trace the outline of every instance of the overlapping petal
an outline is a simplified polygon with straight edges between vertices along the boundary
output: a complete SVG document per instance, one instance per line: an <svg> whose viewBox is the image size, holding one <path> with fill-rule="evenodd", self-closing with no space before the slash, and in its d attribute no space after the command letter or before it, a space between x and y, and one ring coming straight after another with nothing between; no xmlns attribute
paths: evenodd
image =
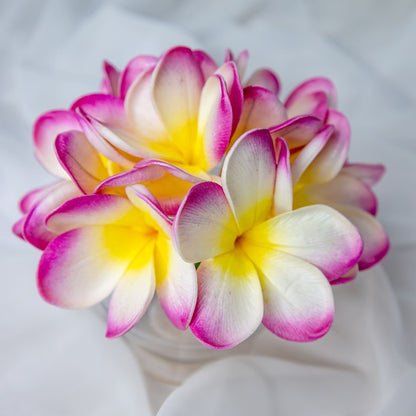
<svg viewBox="0 0 416 416"><path fill-rule="evenodd" d="M277 137L283 137L286 141L290 149L296 149L309 143L317 134L321 128L323 123L318 117L307 115L303 115L292 118L281 124L274 126L269 129L271 135L274 140Z"/></svg>
<svg viewBox="0 0 416 416"><path fill-rule="evenodd" d="M74 111L56 110L45 113L39 117L35 123L33 129L33 136L35 155L41 164L50 172L57 176L65 179L69 179L68 175L59 163L55 153L55 140L58 134L71 130L81 130L79 119L79 117Z"/></svg>
<svg viewBox="0 0 416 416"><path fill-rule="evenodd" d="M231 146L243 133L255 128L267 128L278 125L287 120L286 111L283 105L272 91L259 86L250 86L245 88L244 89L244 102L240 120L230 143Z"/></svg>
<svg viewBox="0 0 416 416"><path fill-rule="evenodd" d="M252 245L248 242L245 247L245 251L255 265L259 273L264 299L264 308L263 325L281 338L293 341L311 341L321 337L326 334L332 324L334 312L333 295L327 279L318 268L296 256L278 250Z"/></svg>
<svg viewBox="0 0 416 416"><path fill-rule="evenodd" d="M296 113L301 114L311 114L307 112L302 112L309 104L318 98L316 94L324 97L328 107L331 108L336 108L337 99L336 90L333 84L329 79L321 77L316 77L303 82L293 90L286 100L285 105L291 115Z"/></svg>
<svg viewBox="0 0 416 416"><path fill-rule="evenodd" d="M361 209L347 205L334 205L334 207L346 217L358 230L363 240L364 247L358 263L359 269L364 270L373 266L382 260L388 252L390 245L388 235L378 220L373 216Z"/></svg>
<svg viewBox="0 0 416 416"><path fill-rule="evenodd" d="M266 88L272 92L276 95L278 95L280 90L280 83L278 78L276 74L272 71L266 68L262 68L255 71L248 79L246 83L247 86L254 85L260 86Z"/></svg>
<svg viewBox="0 0 416 416"><path fill-rule="evenodd" d="M157 240L155 248L154 257L156 288L159 301L165 313L173 324L178 328L182 330L186 329L189 325L194 312L197 296L197 291L196 272L194 264L185 262L179 255L176 250L171 239L164 236L160 235Z"/></svg>
<svg viewBox="0 0 416 416"><path fill-rule="evenodd" d="M248 258L240 251L233 251L203 262L197 270L198 278L198 298L193 319L190 325L193 334L203 343L212 348L220 349L231 348L248 337L254 332L261 322L263 314L263 298L260 283L255 268Z"/></svg>
<svg viewBox="0 0 416 416"><path fill-rule="evenodd" d="M42 199L37 202L28 213L24 222L22 231L24 239L39 249L43 250L52 239L56 237L56 234L46 227L45 222L46 219L49 214L63 203L82 194L78 187L71 181L62 180L49 187L46 193L42 195Z"/></svg>
<svg viewBox="0 0 416 416"><path fill-rule="evenodd" d="M267 130L261 129L250 131L241 137L230 150L224 162L222 178L223 188L235 216L240 232L244 232L267 217L272 208L273 198L273 191L275 182L276 164L275 153L272 140Z"/></svg>
<svg viewBox="0 0 416 416"><path fill-rule="evenodd" d="M178 250L184 260L190 262L195 263L215 256L233 249L235 240L238 234L237 225L227 199L221 186L213 182L204 182L194 186L189 192L182 203L175 218L174 228L176 233L175 238ZM202 238L195 238L198 234Z"/></svg>
<svg viewBox="0 0 416 416"><path fill-rule="evenodd" d="M122 335L130 330L138 321L146 311L154 295L155 287L155 283L153 259L153 243L144 240L144 246L136 255L125 270L115 288L111 296L108 310L107 327L107 331L106 336L110 338L116 337Z"/></svg>
<svg viewBox="0 0 416 416"><path fill-rule="evenodd" d="M338 278L351 269L357 262L362 252L363 246L362 240L358 231L345 217L332 208L322 205L307 206L291 212L285 213L272 218L247 231L245 238L254 244L265 248L270 247L283 252L302 259L316 266L325 274L329 281Z"/></svg>

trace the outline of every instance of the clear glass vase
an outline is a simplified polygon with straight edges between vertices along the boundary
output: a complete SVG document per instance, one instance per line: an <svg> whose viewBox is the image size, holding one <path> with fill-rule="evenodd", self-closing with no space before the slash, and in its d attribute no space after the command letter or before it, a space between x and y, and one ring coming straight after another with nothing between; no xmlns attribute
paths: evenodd
<svg viewBox="0 0 416 416"><path fill-rule="evenodd" d="M190 330L182 331L174 327L165 314L155 296L144 317L130 331L121 337L130 348L145 376L149 399L155 413L169 394L183 382L187 377L207 363L223 358L231 354L231 351L221 351L210 349L199 342L192 334ZM104 317L107 312L107 306L104 302L99 311Z"/></svg>

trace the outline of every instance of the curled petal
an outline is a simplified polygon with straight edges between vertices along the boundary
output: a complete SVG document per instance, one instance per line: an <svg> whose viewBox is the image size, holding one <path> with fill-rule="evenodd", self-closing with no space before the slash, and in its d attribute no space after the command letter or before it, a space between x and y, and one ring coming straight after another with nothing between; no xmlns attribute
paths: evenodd
<svg viewBox="0 0 416 416"><path fill-rule="evenodd" d="M271 91L276 95L278 95L280 88L280 84L279 80L277 76L274 72L266 68L262 68L255 71L246 82L247 86L255 85L263 87Z"/></svg>
<svg viewBox="0 0 416 416"><path fill-rule="evenodd" d="M329 283L320 270L311 264L295 256L275 250L266 249L254 246L247 249L247 253L259 272L261 284L265 301L263 323L265 327L278 336L288 340L301 342L315 340L326 334L332 324L334 312L333 296Z"/></svg>
<svg viewBox="0 0 416 416"><path fill-rule="evenodd" d="M232 108L232 115L233 119L232 124L232 132L236 129L238 123L241 115L243 103L243 91L239 76L237 70L236 64L233 61L227 62L217 69L216 74L220 75L224 78Z"/></svg>
<svg viewBox="0 0 416 416"><path fill-rule="evenodd" d="M140 319L146 311L154 295L155 285L153 255L154 243L146 242L144 246L130 263L120 278L111 296L108 312L107 327L106 337L111 338L123 335L131 329Z"/></svg>
<svg viewBox="0 0 416 416"><path fill-rule="evenodd" d="M124 106L123 100L118 97L105 94L90 94L80 98L72 104L72 110L80 110L82 114L95 119L109 126L128 129L128 122Z"/></svg>
<svg viewBox="0 0 416 416"><path fill-rule="evenodd" d="M197 271L198 281L198 298L193 319L190 326L193 334L204 344L212 348L219 349L231 348L249 337L257 328L261 322L263 314L263 298L257 273L253 265L241 251L234 250L230 252L206 261L202 262Z"/></svg>
<svg viewBox="0 0 416 416"><path fill-rule="evenodd" d="M286 120L286 111L282 104L274 93L262 87L256 86L250 86L245 88L244 89L244 102L241 117L238 125L233 137L232 143L246 131L256 128L268 128L276 125Z"/></svg>
<svg viewBox="0 0 416 416"><path fill-rule="evenodd" d="M293 185L297 184L300 180L304 183L308 183L308 167L313 163L315 159L322 150L326 145L332 134L334 129L333 126L325 126L298 154L292 165L292 173Z"/></svg>
<svg viewBox="0 0 416 416"><path fill-rule="evenodd" d="M258 225L244 235L254 245L273 248L304 260L316 266L325 274L329 281L339 278L356 264L362 253L363 245L360 235L355 227L342 215L332 208L322 205L313 205L282 214Z"/></svg>
<svg viewBox="0 0 416 416"><path fill-rule="evenodd" d="M172 222L163 211L155 197L150 192L145 186L138 184L126 188L126 193L129 199L134 206L139 209L144 217L145 223L155 230L161 230L166 236L171 237L171 228Z"/></svg>
<svg viewBox="0 0 416 416"><path fill-rule="evenodd" d="M358 230L363 240L364 248L358 264L360 270L364 270L369 268L380 262L386 255L388 253L390 245L388 235L382 226L376 218L368 213L358 208L345 205L334 205L335 208L351 221Z"/></svg>
<svg viewBox="0 0 416 416"><path fill-rule="evenodd" d="M110 63L104 60L103 65L104 78L101 83L100 92L111 95L118 96L119 92L119 86L120 72Z"/></svg>
<svg viewBox="0 0 416 416"><path fill-rule="evenodd" d="M228 251L234 248L234 243L237 236L237 227L231 210L223 190L220 185L213 182L203 182L192 187L181 205L175 218L173 227L175 244L181 257L187 262L196 263L201 261Z"/></svg>
<svg viewBox="0 0 416 416"><path fill-rule="evenodd" d="M55 143L57 154L61 164L80 189L82 191L87 194L92 193L99 182L108 175L108 171L104 165L102 159L96 149L90 143L83 133L79 131L69 131L58 136Z"/></svg>
<svg viewBox="0 0 416 416"><path fill-rule="evenodd" d="M225 84L220 76L214 75L208 79L204 86L201 96L201 100L198 118L198 140L195 146L194 156L197 160L194 160L195 164L205 166L205 170L208 171L215 167L221 160L225 152L230 139L233 120L232 119L233 113L230 101ZM203 161L199 160L202 156L205 160Z"/></svg>
<svg viewBox="0 0 416 416"><path fill-rule="evenodd" d="M378 164L360 164L356 163L354 164L346 163L343 168L341 172L354 177L358 179L367 185L372 186L378 183L382 177L386 170L384 165Z"/></svg>
<svg viewBox="0 0 416 416"><path fill-rule="evenodd" d="M30 210L46 196L49 192L55 188L58 183L62 183L62 181L58 181L40 188L35 189L29 192L21 199L19 203L19 207L22 213L25 214L29 213Z"/></svg>
<svg viewBox="0 0 416 416"><path fill-rule="evenodd" d="M93 147L102 155L107 159L120 166L127 168L129 168L133 166L135 162L133 161L134 157L125 157L128 155L122 153L118 150L108 141L103 136L97 128L101 126L101 123L94 119L90 117L87 119L81 118L80 123L82 130L87 138L90 142Z"/></svg>
<svg viewBox="0 0 416 416"><path fill-rule="evenodd" d="M333 84L329 79L321 77L317 77L308 80L302 83L294 89L287 99L285 103L286 108L291 107L308 96L317 92L322 92L326 95L329 107L334 108L336 107L337 97L335 88Z"/></svg>
<svg viewBox="0 0 416 416"><path fill-rule="evenodd" d="M186 329L189 325L195 308L197 293L196 271L194 264L185 262L176 251L170 238L159 236L155 248L155 265L156 287L158 298L163 310L175 327L182 330Z"/></svg>
<svg viewBox="0 0 416 416"><path fill-rule="evenodd" d="M244 232L256 224L265 220L268 216L272 208L274 187L275 183L276 162L272 139L267 130L261 129L257 129L249 132L240 137L230 150L224 162L222 177L223 188L237 221L240 232Z"/></svg>
<svg viewBox="0 0 416 416"><path fill-rule="evenodd" d="M153 70L157 63L158 58L148 55L141 55L136 57L129 61L121 75L120 82L120 97L125 98L127 94L128 90L135 80L139 78L145 71Z"/></svg>
<svg viewBox="0 0 416 416"><path fill-rule="evenodd" d="M335 110L329 110L326 124L334 126L334 130L324 147L308 167L307 172L307 182L314 183L326 182L334 178L339 172L345 163L350 145L350 127L347 119L343 114Z"/></svg>
<svg viewBox="0 0 416 416"><path fill-rule="evenodd" d="M134 244L122 243L128 241L135 241L136 235L129 229L122 227L100 227L90 226L69 231L56 237L46 248L40 260L38 271L38 288L42 297L48 302L54 305L66 308L82 308L91 306L101 301L110 294L127 268L136 248Z"/></svg>
<svg viewBox="0 0 416 416"><path fill-rule="evenodd" d="M49 229L59 234L66 232L72 229L88 226L101 226L115 224L121 226L138 225L140 216L137 211L127 199L115 195L105 194L97 194L93 195L87 195L71 199L52 212L46 219L46 224Z"/></svg>
<svg viewBox="0 0 416 416"><path fill-rule="evenodd" d="M74 112L70 111L56 110L44 114L38 118L34 125L33 132L35 155L40 162L48 171L61 178L68 179L68 175L59 163L55 153L55 141L58 134L71 130L81 130L79 122L79 116Z"/></svg>
<svg viewBox="0 0 416 416"><path fill-rule="evenodd" d="M311 141L318 133L322 126L322 120L314 116L308 115L303 115L292 118L281 124L268 128L273 139L277 137L283 137L286 141L290 149L295 149L305 145Z"/></svg>
<svg viewBox="0 0 416 416"><path fill-rule="evenodd" d="M273 207L274 215L278 215L284 212L291 211L293 204L293 191L290 161L290 153L286 143L282 138L277 138L276 141L277 167L274 194L274 205Z"/></svg>
<svg viewBox="0 0 416 416"><path fill-rule="evenodd" d="M23 234L26 241L38 248L43 250L52 239L56 237L56 234L46 227L45 222L48 215L63 203L75 197L79 197L82 193L75 184L70 181L62 180L49 188L49 192L43 196L41 200L37 203L27 215L23 230Z"/></svg>

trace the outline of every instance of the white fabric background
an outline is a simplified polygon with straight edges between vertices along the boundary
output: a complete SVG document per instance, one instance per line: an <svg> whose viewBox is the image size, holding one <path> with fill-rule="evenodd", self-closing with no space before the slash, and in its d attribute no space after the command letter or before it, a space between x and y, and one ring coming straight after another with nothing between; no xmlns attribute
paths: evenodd
<svg viewBox="0 0 416 416"><path fill-rule="evenodd" d="M0 162L2 189L1 217L0 368L0 414L16 416L152 415L140 370L122 341L104 339L104 324L90 311L64 311L45 304L36 292L35 273L39 252L11 235L11 224L18 219L17 200L28 190L52 181L34 159L31 141L31 124L40 113L50 109L65 108L78 96L97 89L101 74L101 61L105 58L122 67L135 55L143 53L158 54L177 43L204 48L221 62L226 46L237 52L245 48L250 52L249 71L260 66L269 66L279 73L285 93L302 80L317 75L329 76L334 82L339 94L339 107L348 117L352 126L351 161L384 162L389 171L377 189L380 207L379 217L391 236L392 249L382 265L360 275L354 283L335 288L336 314L334 326L326 337L314 343L294 344L280 340L266 332L261 334L252 354L230 358L208 366L195 374L170 396L160 410L160 415L275 415L410 416L416 413L416 397L413 390L416 383L416 207L414 162L416 155L414 120L416 113L416 61L414 51L416 39L416 5L413 0L362 0L226 1L174 0L64 1L0 0Z"/></svg>

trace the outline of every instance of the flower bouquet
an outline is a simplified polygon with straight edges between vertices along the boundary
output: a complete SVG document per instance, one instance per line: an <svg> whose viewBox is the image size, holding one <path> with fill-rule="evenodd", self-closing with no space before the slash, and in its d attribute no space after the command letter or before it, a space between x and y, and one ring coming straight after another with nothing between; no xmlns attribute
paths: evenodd
<svg viewBox="0 0 416 416"><path fill-rule="evenodd" d="M156 293L161 307L172 324L181 331L188 328L202 344L215 349L232 348L249 337L261 324L279 337L292 341L312 341L326 334L333 322L334 306L331 285L352 281L359 271L371 267L384 257L389 247L388 236L376 218L377 200L371 188L384 174L384 166L349 162L350 127L346 117L336 109L336 92L331 80L313 77L297 86L283 102L279 97L280 81L273 71L262 68L245 78L248 55L245 51L236 57L227 50L224 64L219 65L205 52L180 46L169 50L160 57L141 55L132 59L121 72L106 61L100 91L77 99L68 110L54 110L40 116L33 128L35 154L40 163L58 179L51 184L32 191L21 200L22 218L13 226L14 233L42 251L37 274L39 292L48 303L66 308L87 308L109 298L106 337L118 337L131 330L144 315Z"/></svg>

